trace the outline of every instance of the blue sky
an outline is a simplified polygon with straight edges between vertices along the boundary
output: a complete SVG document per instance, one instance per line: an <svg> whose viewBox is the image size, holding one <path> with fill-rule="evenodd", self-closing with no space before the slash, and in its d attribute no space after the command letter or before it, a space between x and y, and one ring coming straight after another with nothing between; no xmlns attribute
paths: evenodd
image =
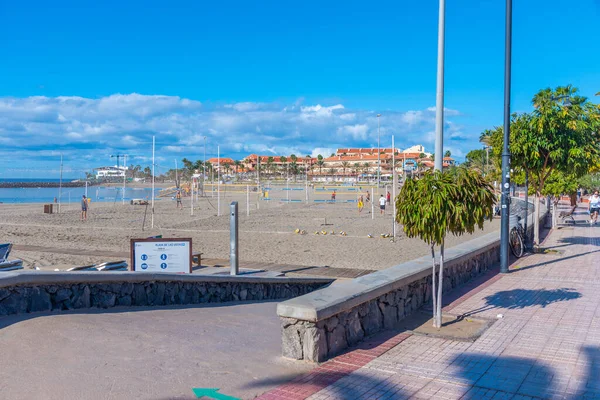
<svg viewBox="0 0 600 400"><path fill-rule="evenodd" d="M175 158L201 158L206 135L208 156L216 155L217 143L224 155L240 158L250 153L313 153L314 147L324 154L335 147L377 146L376 112L382 113L382 144L388 144L393 133L400 148L419 143L433 150L437 31L437 2L386 1L374 3L351 1L260 2L222 1L112 1L79 1L8 1L0 3L0 45L3 61L0 65L0 177L53 175L61 152L72 176L80 176L84 171L110 162L109 155L118 152L131 154L136 164L147 165L152 135L156 135L160 168L171 167ZM572 83L587 97L600 90L600 55L599 46L600 0L560 1L523 0L514 2L513 61L513 111L529 110L531 97L540 88ZM448 110L445 144L458 158L469 150L480 146L477 139L482 130L502 123L504 38L504 2L496 0L447 3L446 58L446 104Z"/></svg>

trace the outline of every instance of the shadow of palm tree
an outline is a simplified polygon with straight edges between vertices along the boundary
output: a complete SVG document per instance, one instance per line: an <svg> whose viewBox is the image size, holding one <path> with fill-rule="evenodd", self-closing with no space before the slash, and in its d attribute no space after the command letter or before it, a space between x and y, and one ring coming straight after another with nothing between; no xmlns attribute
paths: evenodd
<svg viewBox="0 0 600 400"><path fill-rule="evenodd" d="M552 381L554 374L551 368L540 363L533 359L517 357L498 357L486 355L468 353L459 355L452 361L452 366L446 373L451 376L451 380L456 380L471 387L460 400L490 398L495 394L489 390L496 390L499 394L510 395L499 398L513 398L513 394L543 399L551 397L554 392Z"/></svg>
<svg viewBox="0 0 600 400"><path fill-rule="evenodd" d="M587 370L586 377L581 382L578 392L573 396L573 400L580 399L595 399L600 398L600 348L591 346L583 346L583 352L586 356Z"/></svg>
<svg viewBox="0 0 600 400"><path fill-rule="evenodd" d="M580 293L573 289L566 288L548 290L544 289L539 290L521 289L515 289L507 291L500 291L484 298L486 304L483 306L463 314L461 317L465 317L498 308L512 310L535 306L540 306L544 308L551 304L556 302L573 300L581 297Z"/></svg>

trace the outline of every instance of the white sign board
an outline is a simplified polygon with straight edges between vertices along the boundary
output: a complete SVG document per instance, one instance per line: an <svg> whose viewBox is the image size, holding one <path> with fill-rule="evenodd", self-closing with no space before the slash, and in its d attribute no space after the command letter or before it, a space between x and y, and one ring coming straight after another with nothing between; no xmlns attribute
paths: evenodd
<svg viewBox="0 0 600 400"><path fill-rule="evenodd" d="M177 239L173 238L165 239L164 238L156 239L131 239L131 267L133 271L144 272L188 273L192 273L192 243L191 239Z"/></svg>

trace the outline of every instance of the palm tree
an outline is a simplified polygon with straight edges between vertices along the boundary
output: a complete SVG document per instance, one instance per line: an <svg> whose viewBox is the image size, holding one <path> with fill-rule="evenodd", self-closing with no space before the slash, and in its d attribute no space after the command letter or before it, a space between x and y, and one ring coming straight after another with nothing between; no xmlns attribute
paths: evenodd
<svg viewBox="0 0 600 400"><path fill-rule="evenodd" d="M318 166L319 170L319 175L323 174L322 173L322 167L323 167L325 163L322 157L322 155L320 160L319 158L316 164Z"/></svg>
<svg viewBox="0 0 600 400"><path fill-rule="evenodd" d="M353 170L354 174L356 174L358 180L358 174L360 170L361 166L360 168L360 164L359 162L355 162L353 165Z"/></svg>
<svg viewBox="0 0 600 400"><path fill-rule="evenodd" d="M444 153L444 157L449 157L447 158L451 157L451 153L450 150L448 150Z"/></svg>
<svg viewBox="0 0 600 400"><path fill-rule="evenodd" d="M183 158L182 161L183 166L182 171L186 176L191 177L192 173L193 175L194 167L194 163L187 159L188 158Z"/></svg>
<svg viewBox="0 0 600 400"><path fill-rule="evenodd" d="M267 173L273 175L273 164L275 161L276 160L272 157L270 155L268 159L267 157Z"/></svg>
<svg viewBox="0 0 600 400"><path fill-rule="evenodd" d="M283 156L280 157L280 162L285 165L287 162L287 157ZM285 170L282 165L282 172L281 170L282 176L285 172Z"/></svg>
<svg viewBox="0 0 600 400"><path fill-rule="evenodd" d="M235 167L235 171L238 175L240 172L240 170L241 168L243 173L243 169L242 164L240 160L235 160L234 163Z"/></svg>
<svg viewBox="0 0 600 400"><path fill-rule="evenodd" d="M424 153L420 153L419 156L419 158L423 159L421 158L426 158L426 154Z"/></svg>
<svg viewBox="0 0 600 400"><path fill-rule="evenodd" d="M148 166L146 166L143 170L145 177L151 177L152 175L152 171L150 167Z"/></svg>
<svg viewBox="0 0 600 400"><path fill-rule="evenodd" d="M348 161L343 161L341 164L343 172L344 177L346 174L346 170L350 165Z"/></svg>
<svg viewBox="0 0 600 400"><path fill-rule="evenodd" d="M403 225L403 229L407 237L413 238L418 237L430 246L432 258L432 283L433 325L437 328L441 328L442 318L442 295L444 271L444 249L446 234L451 233L458 236L467 233L473 233L476 228L483 229L485 220L491 220L493 216L492 209L495 199L492 186L477 172L458 168L452 172L428 172L420 179L406 180L396 201L396 210L395 221ZM439 265L436 261L435 247L439 247Z"/></svg>
<svg viewBox="0 0 600 400"><path fill-rule="evenodd" d="M362 164L363 172L363 174L368 172L370 168L369 163L366 162Z"/></svg>
<svg viewBox="0 0 600 400"><path fill-rule="evenodd" d="M225 162L223 165L224 168L227 174L228 176L229 174L229 172L231 168L231 164L229 162Z"/></svg>
<svg viewBox="0 0 600 400"><path fill-rule="evenodd" d="M299 172L297 163L296 161L292 161L289 165L289 168L290 172L294 177L294 181L296 181L296 177L298 173Z"/></svg>

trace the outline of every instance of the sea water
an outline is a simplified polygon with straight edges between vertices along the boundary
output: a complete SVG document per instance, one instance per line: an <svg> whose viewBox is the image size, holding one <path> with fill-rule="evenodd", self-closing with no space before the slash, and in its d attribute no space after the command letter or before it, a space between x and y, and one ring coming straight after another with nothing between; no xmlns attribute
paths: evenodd
<svg viewBox="0 0 600 400"><path fill-rule="evenodd" d="M59 198L59 188L45 188L47 187L33 188L29 187L27 188L0 188L0 203L50 203ZM150 200L152 196L152 188L126 188L124 194L122 187L89 186L87 189L87 196L94 202L120 202L124 199L127 203L132 199L146 199ZM86 191L86 187L62 187L60 198L62 204L73 202L79 202ZM159 189L155 189L155 197L157 196ZM54 180L46 180L46 182L54 182ZM23 182L22 178L19 182ZM40 180L35 181L40 182Z"/></svg>

